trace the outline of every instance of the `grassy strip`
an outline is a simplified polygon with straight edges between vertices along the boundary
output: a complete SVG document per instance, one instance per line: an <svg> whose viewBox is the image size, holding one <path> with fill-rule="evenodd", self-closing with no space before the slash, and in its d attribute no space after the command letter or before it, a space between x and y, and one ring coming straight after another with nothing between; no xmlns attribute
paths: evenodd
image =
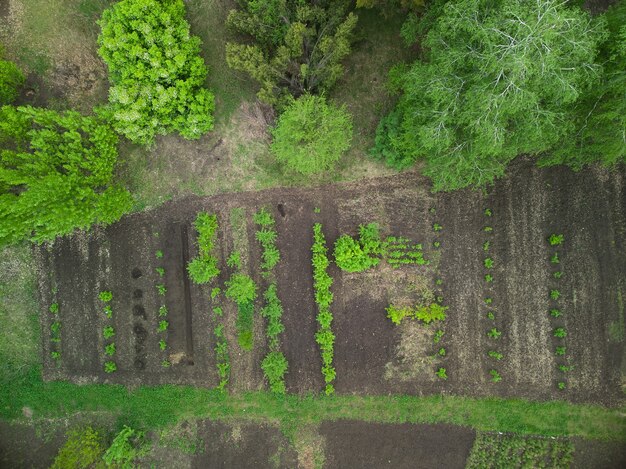
<svg viewBox="0 0 626 469"><path fill-rule="evenodd" d="M333 300L333 295L330 290L333 280L327 272L329 264L326 243L321 224L317 223L313 226L314 236L314 243L312 247L312 258L315 296L315 300L318 306L318 311L317 320L320 327L315 337L322 354L322 373L324 376L326 385L325 392L328 396L334 393L334 387L332 384L336 376L336 371L333 366L334 346L335 337L332 331L331 326L333 317L329 307Z"/></svg>
<svg viewBox="0 0 626 469"><path fill-rule="evenodd" d="M259 212L254 215L254 221L260 227L255 234L256 239L261 245L263 249L262 255L263 261L261 265L263 271L262 275L267 278L269 277L273 280L264 293L265 306L261 310L261 315L267 319L266 331L269 347L269 351L261 363L261 367L268 381L271 392L284 396L286 390L284 380L284 376L288 368L288 363L284 355L280 350L280 334L285 330L281 319L283 311L281 302L277 295L277 288L275 279L271 272L280 260L280 253L276 245L277 233L275 229L275 218L263 207Z"/></svg>
<svg viewBox="0 0 626 469"><path fill-rule="evenodd" d="M291 395L279 398L270 393L249 393L232 397L219 391L185 386L171 386L143 387L130 391L121 385L89 385L79 386L64 382L42 383L38 368L32 368L29 374L13 381L0 383L7 392L0 393L0 417L7 419L20 419L24 406L33 410L35 418L66 417L70 414L81 411L107 411L116 413L123 422L137 428L161 428L186 418L277 420L287 429L303 424L314 424L326 420L351 419L376 422L397 423L446 423L467 426L483 431L494 431L551 436L578 436L593 439L626 441L626 420L623 415L626 409L609 409L599 406L571 404L563 401L541 402L494 398L481 399L450 396L364 396L302 397Z"/></svg>

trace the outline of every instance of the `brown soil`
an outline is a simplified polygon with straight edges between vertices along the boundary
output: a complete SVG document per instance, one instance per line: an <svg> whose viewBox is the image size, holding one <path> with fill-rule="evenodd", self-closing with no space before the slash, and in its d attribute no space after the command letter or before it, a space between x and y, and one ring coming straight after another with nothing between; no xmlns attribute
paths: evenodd
<svg viewBox="0 0 626 469"><path fill-rule="evenodd" d="M575 438L573 439L574 449L574 458L571 467L573 469L620 469L626 467L626 447L620 442L607 442L587 440Z"/></svg>
<svg viewBox="0 0 626 469"><path fill-rule="evenodd" d="M27 468L31 469L40 468L49 468L54 460L59 448L65 441L65 436L63 431L57 431L54 435L42 436L33 426L21 424L11 423L0 420L0 468L12 469Z"/></svg>
<svg viewBox="0 0 626 469"><path fill-rule="evenodd" d="M326 458L324 467L345 469L371 467L381 468L385 467L401 469L406 468L451 469L464 467L475 438L475 432L469 429L445 425L418 425L404 424L400 425L371 423L355 421L324 422L319 430L326 438Z"/></svg>
<svg viewBox="0 0 626 469"><path fill-rule="evenodd" d="M290 364L286 379L288 391L302 393L322 390L320 354L314 338L317 329L310 260L313 222L321 222L330 248L341 233L355 234L359 224L377 221L384 235L405 236L423 244L430 266L392 269L385 264L362 274L347 274L331 266L333 276L336 388L339 393L376 394L399 393L421 394L446 393L477 396L513 396L534 399L565 398L569 400L615 404L622 398L620 387L624 348L622 339L609 331L620 325L620 299L626 294L624 167L612 173L597 169L576 173L563 168L540 170L524 159L512 165L509 177L497 183L488 194L468 191L436 195L429 194L427 181L414 173L313 189L282 189L179 200L152 211L128 216L114 226L59 240L50 251L40 250L43 273L51 271L60 289L63 355L61 369L55 369L48 358L49 346L44 339L46 378L134 383L183 382L211 386L216 382L208 298L211 287L189 286L191 313L187 305L181 232L187 227L189 257L195 255L193 228L189 227L199 209L217 213L221 225L219 247L223 270L220 283L229 278L225 260L233 245L227 221L231 207L244 207L248 218L249 271L263 290L267 282L260 277L260 248L255 239L251 216L261 205L270 208L277 220L278 244L282 258L275 270L279 294L284 306L282 348ZM255 317L255 349L243 353L236 343L234 327L236 307L224 308L232 363L233 391L260 389L264 383L259 364L266 352L261 317ZM426 290L442 295L449 310L446 322L432 327L393 326L383 310L390 302L415 300ZM155 250L165 250L167 296L171 327L168 339L172 351L186 358L167 370L161 369L156 334L158 304ZM104 375L101 331L105 321L97 295L103 288L113 291L119 372ZM133 293L140 288L147 319L138 321L147 329L145 369L135 370L133 344ZM564 375L555 368L564 361L555 357L552 329L566 326L568 355L574 368L567 376L568 389L560 392L555 385ZM545 240L552 233L564 233L566 242L558 248L564 277L556 283L549 258L553 250ZM485 284L482 243L491 239L489 255L495 261L493 284ZM555 287L563 293L558 305L566 314L556 321L547 313L552 306L548 293ZM42 308L50 304L50 280L42 274ZM484 297L493 297L494 323L487 319ZM497 364L485 354L494 348L505 355ZM436 328L446 331L441 344L430 343ZM497 369L503 378L501 383L490 383L489 369ZM485 334L494 326L503 332L497 343ZM436 379L434 373L439 366L447 369L448 381ZM43 318L44 338L49 330L49 314ZM133 280L131 271L138 267L145 275ZM446 347L446 356L434 358L439 347ZM440 233L433 232L433 222L444 226ZM490 219L482 213L486 207L494 212ZM442 287L435 287L434 278L442 278ZM486 224L494 228L490 234L482 230ZM432 247L434 239L442 243L439 249Z"/></svg>

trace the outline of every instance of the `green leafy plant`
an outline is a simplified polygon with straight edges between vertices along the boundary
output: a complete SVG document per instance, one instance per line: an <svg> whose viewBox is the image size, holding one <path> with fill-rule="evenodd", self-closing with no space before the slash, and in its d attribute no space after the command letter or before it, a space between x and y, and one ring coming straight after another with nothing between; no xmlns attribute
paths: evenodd
<svg viewBox="0 0 626 469"><path fill-rule="evenodd" d="M321 213L321 209L319 207L315 207L314 209L314 213L318 214Z"/></svg>
<svg viewBox="0 0 626 469"><path fill-rule="evenodd" d="M493 230L494 229L490 226L485 226L483 229L484 232L492 232Z"/></svg>
<svg viewBox="0 0 626 469"><path fill-rule="evenodd" d="M574 368L573 366L569 365L560 365L556 368L558 368L558 370L564 373L566 373L573 370Z"/></svg>
<svg viewBox="0 0 626 469"><path fill-rule="evenodd" d="M228 281L224 282L227 288L225 292L226 297L234 301L238 304L241 304L253 302L257 296L257 288L252 278L244 274L233 274Z"/></svg>
<svg viewBox="0 0 626 469"><path fill-rule="evenodd" d="M99 294L99 299L104 302L107 303L111 301L113 297L112 293L109 291L101 291Z"/></svg>
<svg viewBox="0 0 626 469"><path fill-rule="evenodd" d="M203 87L208 73L200 53L200 40L190 34L189 25L185 19L185 7L182 0L172 0L165 2L154 0L121 0L105 10L99 23L102 31L98 39L99 53L108 67L111 84L109 91L109 106L106 111L106 116L111 119L116 130L135 143L151 144L156 136L176 132L188 139L196 139L213 128L214 95Z"/></svg>
<svg viewBox="0 0 626 469"><path fill-rule="evenodd" d="M241 269L241 255L238 251L234 251L228 258L226 263L228 267L233 268Z"/></svg>
<svg viewBox="0 0 626 469"><path fill-rule="evenodd" d="M446 349L442 347L438 351L438 355L443 357L444 356L446 355Z"/></svg>
<svg viewBox="0 0 626 469"><path fill-rule="evenodd" d="M164 256L164 254L162 250L157 250L155 253L155 257L158 259L162 259Z"/></svg>
<svg viewBox="0 0 626 469"><path fill-rule="evenodd" d="M161 284L157 284L159 285L156 285L157 291L159 295L163 296L165 295L167 290L165 286L166 285Z"/></svg>
<svg viewBox="0 0 626 469"><path fill-rule="evenodd" d="M484 303L487 305L491 305L493 303L493 299L491 297L487 297L484 299Z"/></svg>
<svg viewBox="0 0 626 469"><path fill-rule="evenodd" d="M564 240L564 235L562 234L551 234L548 239L550 246L556 246L561 245Z"/></svg>
<svg viewBox="0 0 626 469"><path fill-rule="evenodd" d="M105 326L103 329L103 336L105 339L109 339L113 337L115 334L114 328L111 326Z"/></svg>
<svg viewBox="0 0 626 469"><path fill-rule="evenodd" d="M211 290L211 294L210 295L211 299L215 299L221 293L221 289L218 287L216 287Z"/></svg>
<svg viewBox="0 0 626 469"><path fill-rule="evenodd" d="M264 208L263 208L254 215L254 220L261 228L255 235L256 239L260 242L263 249L262 254L262 262L261 267L266 273L273 269L280 260L280 254L276 246L277 233L274 227L275 223L274 217Z"/></svg>
<svg viewBox="0 0 626 469"><path fill-rule="evenodd" d="M503 358L503 354L496 351L489 351L488 354L489 357L497 360L501 360Z"/></svg>
<svg viewBox="0 0 626 469"><path fill-rule="evenodd" d="M285 394L284 374L287 372L288 364L286 359L282 353L274 351L267 354L263 360L261 366L269 383L271 392L282 395Z"/></svg>
<svg viewBox="0 0 626 469"><path fill-rule="evenodd" d="M551 309L550 312L551 315L556 318L560 317L562 315L562 311L558 309Z"/></svg>
<svg viewBox="0 0 626 469"><path fill-rule="evenodd" d="M445 313L448 308L436 303L431 303L427 305L417 305L413 307L398 307L391 305L386 308L387 314L387 318L391 319L394 324L399 325L403 319L408 317L429 324L434 321L443 321L446 317Z"/></svg>
<svg viewBox="0 0 626 469"><path fill-rule="evenodd" d="M563 272L561 271L557 271L553 273L553 277L556 279L560 279L563 275Z"/></svg>
<svg viewBox="0 0 626 469"><path fill-rule="evenodd" d="M488 269L494 268L493 267L494 263L493 259L489 258L485 258L487 259L484 259L484 266Z"/></svg>
<svg viewBox="0 0 626 469"><path fill-rule="evenodd" d="M438 248L441 246L441 242L437 241L436 241L434 242L433 243L433 247Z"/></svg>
<svg viewBox="0 0 626 469"><path fill-rule="evenodd" d="M358 241L349 235L343 235L339 237L335 243L334 254L336 264L341 269L348 272L360 272L366 270L379 264L381 255L383 254L378 225L374 223L359 226L360 237Z"/></svg>
<svg viewBox="0 0 626 469"><path fill-rule="evenodd" d="M550 297L551 299L556 301L557 300L560 298L561 294L559 290L554 289L550 291Z"/></svg>
<svg viewBox="0 0 626 469"><path fill-rule="evenodd" d="M565 329L561 327L557 328L553 331L553 333L554 337L561 338L565 338L567 335L567 333Z"/></svg>
<svg viewBox="0 0 626 469"><path fill-rule="evenodd" d="M485 241L483 244L483 251L487 252L488 250L489 252L490 245L490 241Z"/></svg>
<svg viewBox="0 0 626 469"><path fill-rule="evenodd" d="M557 346L555 350L555 354L558 356L564 356L566 352L566 347L562 346Z"/></svg>
<svg viewBox="0 0 626 469"><path fill-rule="evenodd" d="M486 274L484 278L486 282L490 283L493 282L494 279L492 275L490 274Z"/></svg>
<svg viewBox="0 0 626 469"><path fill-rule="evenodd" d="M188 262L187 269L190 279L197 284L205 284L209 282L218 275L220 271L217 267L217 259L210 257L202 258L204 257L197 257Z"/></svg>
<svg viewBox="0 0 626 469"><path fill-rule="evenodd" d="M487 318L491 320L495 320L495 313L493 311L489 311L487 314Z"/></svg>
<svg viewBox="0 0 626 469"><path fill-rule="evenodd" d="M491 338L495 339L499 339L502 333L502 332L497 329L498 328L493 328L488 331L487 335Z"/></svg>
<svg viewBox="0 0 626 469"><path fill-rule="evenodd" d="M439 368L436 372L436 374L439 378L443 380L447 380L448 376L445 368Z"/></svg>
<svg viewBox="0 0 626 469"><path fill-rule="evenodd" d="M161 366L164 368L169 368L171 366L171 362L169 360L165 359L163 361L162 359Z"/></svg>
<svg viewBox="0 0 626 469"><path fill-rule="evenodd" d="M109 374L114 372L117 370L117 366L115 362L111 361L107 361L104 365L104 371Z"/></svg>
<svg viewBox="0 0 626 469"><path fill-rule="evenodd" d="M165 320L160 320L158 326L158 332L162 332L167 331L169 324L169 322Z"/></svg>
<svg viewBox="0 0 626 469"><path fill-rule="evenodd" d="M437 285L438 286L443 284L443 280L439 278L435 280L435 285Z"/></svg>
<svg viewBox="0 0 626 469"><path fill-rule="evenodd" d="M163 317L167 316L168 312L168 310L166 306L164 305L159 306L158 315L159 317Z"/></svg>
<svg viewBox="0 0 626 469"><path fill-rule="evenodd" d="M148 453L149 447L144 440L145 433L133 429L125 425L119 433L115 437L110 447L107 449L102 458L108 467L116 467L129 468L133 467L133 462L138 458Z"/></svg>
<svg viewBox="0 0 626 469"><path fill-rule="evenodd" d="M51 355L51 358L55 360L59 360L61 357L61 353L58 351L52 351L50 355Z"/></svg>
<svg viewBox="0 0 626 469"><path fill-rule="evenodd" d="M492 210L488 208L487 207L484 211L485 216L491 217L492 215Z"/></svg>
<svg viewBox="0 0 626 469"><path fill-rule="evenodd" d="M216 344L215 348L216 358L216 366L220 380L217 389L222 390L223 391L228 383L230 374L230 360L227 341L224 332L224 326L221 324L217 324L214 329L214 334L216 338Z"/></svg>
<svg viewBox="0 0 626 469"><path fill-rule="evenodd" d="M550 259L551 263L555 264L559 264L560 262L559 257L557 252L555 252L553 256Z"/></svg>
<svg viewBox="0 0 626 469"><path fill-rule="evenodd" d="M107 318L111 319L113 314L112 308L109 304L105 305L104 310L103 310Z"/></svg>
<svg viewBox="0 0 626 469"><path fill-rule="evenodd" d="M104 438L100 433L89 426L81 428L75 428L68 431L66 435L66 440L59 450L57 455L50 469L85 469L93 467L98 467L98 463L102 464L101 458L105 451Z"/></svg>
<svg viewBox="0 0 626 469"><path fill-rule="evenodd" d="M7 105L13 103L18 96L19 90L25 82L25 78L23 73L13 62L2 60L3 56L3 51L0 45L0 106Z"/></svg>
<svg viewBox="0 0 626 469"><path fill-rule="evenodd" d="M53 314L57 314L59 311L59 304L55 302L56 303L52 303L49 308L49 312Z"/></svg>
<svg viewBox="0 0 626 469"><path fill-rule="evenodd" d="M187 264L187 269L190 279L197 284L206 284L219 275L220 271L217 267L218 263L217 259L212 255L215 239L217 234L218 226L217 216L202 212L199 212L194 222L194 226L198 234L197 240L199 251L199 255Z"/></svg>
<svg viewBox="0 0 626 469"><path fill-rule="evenodd" d="M105 346L105 354L109 356L113 356L116 352L116 348L115 343L110 343Z"/></svg>
<svg viewBox="0 0 626 469"><path fill-rule="evenodd" d="M155 269L159 276L162 277L165 275L165 269L160 267L158 267Z"/></svg>
<svg viewBox="0 0 626 469"><path fill-rule="evenodd" d="M566 383L564 382L558 382L557 385L558 389L561 390L565 390L566 388Z"/></svg>
<svg viewBox="0 0 626 469"><path fill-rule="evenodd" d="M443 228L440 224L436 223L434 223L433 226L433 230L434 232L438 232L442 230Z"/></svg>
<svg viewBox="0 0 626 469"><path fill-rule="evenodd" d="M161 339L159 342L159 347L161 351L165 351L167 348L167 344L165 340Z"/></svg>
<svg viewBox="0 0 626 469"><path fill-rule="evenodd" d="M442 330L437 330L434 335L433 340L434 343L436 344L440 342L445 334L446 333Z"/></svg>
<svg viewBox="0 0 626 469"><path fill-rule="evenodd" d="M490 369L491 380L493 383L497 383L501 381L502 379L501 375L499 374L497 370L492 369L491 371Z"/></svg>

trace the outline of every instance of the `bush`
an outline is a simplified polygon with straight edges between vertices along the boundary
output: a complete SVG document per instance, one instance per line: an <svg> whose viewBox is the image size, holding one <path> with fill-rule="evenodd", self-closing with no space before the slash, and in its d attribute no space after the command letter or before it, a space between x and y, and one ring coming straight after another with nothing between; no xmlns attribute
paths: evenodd
<svg viewBox="0 0 626 469"><path fill-rule="evenodd" d="M288 365L287 360L281 352L269 352L263 360L261 366L268 380L270 387L270 389L273 393L282 395L285 394L285 389L284 376L287 371Z"/></svg>
<svg viewBox="0 0 626 469"><path fill-rule="evenodd" d="M360 272L366 270L379 264L380 260L380 256L383 252L382 243L380 237L378 225L374 223L359 226L359 241L357 241L349 235L343 235L336 240L335 244L334 253L335 261L338 267L345 271L352 272Z"/></svg>
<svg viewBox="0 0 626 469"><path fill-rule="evenodd" d="M11 104L17 97L19 93L19 88L24 84L25 78L20 69L13 63L9 61L2 60L3 51L0 45L0 106Z"/></svg>
<svg viewBox="0 0 626 469"><path fill-rule="evenodd" d="M111 85L109 92L110 108L108 112L117 131L135 143L150 144L155 136L175 132L188 139L198 138L213 127L214 98L211 92L203 88L207 73L207 69L200 55L200 40L190 34L189 25L185 19L185 8L182 0L121 0L105 10L99 23L103 31L98 39L99 53L108 66Z"/></svg>
<svg viewBox="0 0 626 469"><path fill-rule="evenodd" d="M2 106L0 112L0 245L14 243L24 239L39 242L47 241L70 233L76 229L86 229L95 223L108 224L116 221L131 208L132 198L127 191L112 183L117 154L118 139L112 129L92 117L85 117L71 110L61 114L51 110L22 107Z"/></svg>
<svg viewBox="0 0 626 469"><path fill-rule="evenodd" d="M224 282L227 288L225 292L226 297L234 301L238 304L243 304L252 302L256 299L257 293L257 288L255 283L252 278L244 274L233 274L228 281Z"/></svg>
<svg viewBox="0 0 626 469"><path fill-rule="evenodd" d="M197 284L206 284L219 275L220 271L217 267L217 259L213 257L197 257L190 261L187 266L187 270L191 280Z"/></svg>
<svg viewBox="0 0 626 469"><path fill-rule="evenodd" d="M279 118L276 126L272 131L273 141L270 148L276 159L290 170L306 175L318 173L332 169L343 153L349 148L352 137L352 118L346 110L326 103L325 98L317 96L305 95L294 101L290 104Z"/></svg>
<svg viewBox="0 0 626 469"><path fill-rule="evenodd" d="M137 431L125 425L122 430L116 435L111 445L104 454L103 459L108 466L113 466L127 468L133 467L132 463L137 458L147 453L149 448L144 441L144 432Z"/></svg>
<svg viewBox="0 0 626 469"><path fill-rule="evenodd" d="M396 108L379 123L373 154L395 168L409 167L418 158L426 158L424 173L432 178L435 190L452 190L469 186L480 187L503 175L507 164L519 154L538 154L550 149L574 130L570 109L585 92L597 83L601 68L593 63L605 33L601 22L592 21L588 14L559 0L528 2L524 0L503 0L496 2L480 0L461 0L452 2L433 2L433 10L439 13L421 44L425 53L423 58L410 66L398 66L390 76L392 86L402 92Z"/></svg>
<svg viewBox="0 0 626 469"><path fill-rule="evenodd" d="M104 443L104 438L95 430L89 426L81 429L75 429L68 431L66 441L59 451L50 469L83 469L102 466L101 458L105 450Z"/></svg>

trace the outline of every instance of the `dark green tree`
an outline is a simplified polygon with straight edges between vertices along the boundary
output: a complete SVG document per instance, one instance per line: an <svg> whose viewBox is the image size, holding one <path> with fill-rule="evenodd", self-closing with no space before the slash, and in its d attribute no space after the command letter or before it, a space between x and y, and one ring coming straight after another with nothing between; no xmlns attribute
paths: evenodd
<svg viewBox="0 0 626 469"><path fill-rule="evenodd" d="M99 53L107 64L111 83L108 115L117 131L136 143L147 144L152 142L155 136L175 132L188 139L195 139L213 128L214 95L204 87L207 74L207 69L200 55L200 40L190 34L189 25L185 19L185 8L182 0L121 0L105 11L100 22L102 32L98 39Z"/></svg>
<svg viewBox="0 0 626 469"><path fill-rule="evenodd" d="M126 190L112 183L114 167L117 159L117 136L110 127L99 122L94 117L85 117L76 112L69 111L61 114L51 110L23 107L3 106L0 110L0 245L12 243L25 239L40 242L53 239L57 236L67 234L78 228L87 228L94 223L108 224L117 220L131 208L131 196Z"/></svg>
<svg viewBox="0 0 626 469"><path fill-rule="evenodd" d="M298 97L306 93L322 93L330 88L342 75L344 70L341 62L350 53L352 33L357 23L357 16L348 12L351 2L344 0L319 0L306 2L295 0L241 0L239 9L229 13L228 24L234 29L249 36L254 40L254 44L244 44L228 43L226 47L226 58L230 67L247 73L260 84L259 100L282 109L287 105L291 96Z"/></svg>
<svg viewBox="0 0 626 469"><path fill-rule="evenodd" d="M602 22L595 22L579 8L571 8L558 0L541 0L534 2L519 0L461 0L434 5L442 12L426 35L422 44L426 52L423 58L410 66L395 68L391 82L401 94L398 106L379 124L374 154L397 168L407 167L420 158L426 159L425 173L433 179L434 190L449 190L470 186L481 186L502 175L508 162L520 154L539 154L551 148L573 130L569 108L587 91L598 82L602 70L595 62L598 46L606 36Z"/></svg>
<svg viewBox="0 0 626 469"><path fill-rule="evenodd" d="M349 149L352 137L352 118L346 110L327 103L325 98L319 96L305 95L293 101L280 116L276 126L272 131L273 141L270 148L275 157L289 169L304 175L308 175L330 170L340 158L343 153Z"/></svg>

